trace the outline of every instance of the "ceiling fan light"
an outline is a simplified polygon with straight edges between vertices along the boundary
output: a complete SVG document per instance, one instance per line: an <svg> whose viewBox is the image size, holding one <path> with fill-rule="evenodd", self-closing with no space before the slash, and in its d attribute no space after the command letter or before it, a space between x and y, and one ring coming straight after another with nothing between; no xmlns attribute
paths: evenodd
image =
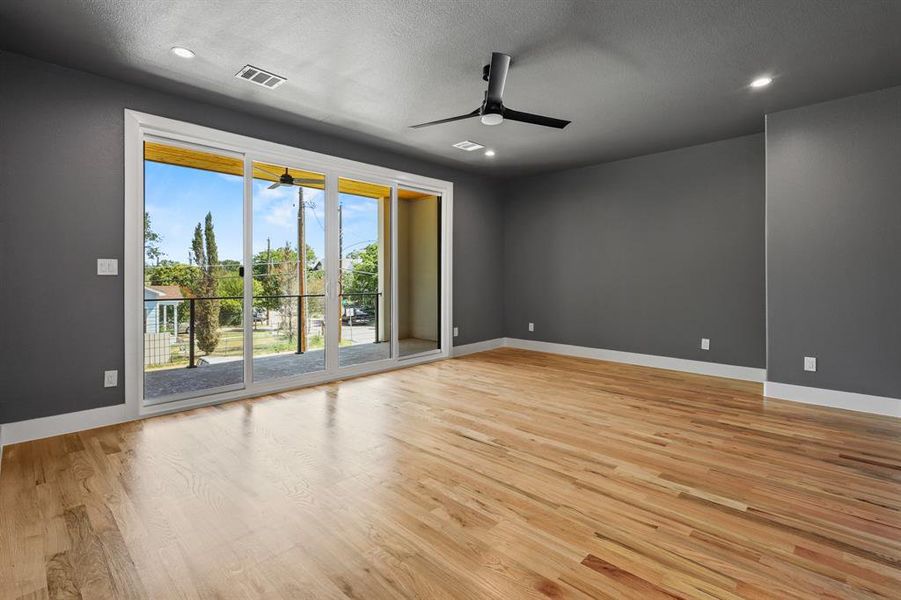
<svg viewBox="0 0 901 600"><path fill-rule="evenodd" d="M481 115L480 119L482 124L490 126L497 125L503 122L503 116L498 113L486 113Z"/></svg>
<svg viewBox="0 0 901 600"><path fill-rule="evenodd" d="M196 55L193 51L185 47L176 46L169 49L175 55L182 58L192 58Z"/></svg>

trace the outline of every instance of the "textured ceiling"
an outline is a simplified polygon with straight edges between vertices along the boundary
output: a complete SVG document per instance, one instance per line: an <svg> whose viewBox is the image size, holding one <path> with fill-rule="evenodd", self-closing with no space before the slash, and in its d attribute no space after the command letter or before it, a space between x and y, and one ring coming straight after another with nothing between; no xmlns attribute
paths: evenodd
<svg viewBox="0 0 901 600"><path fill-rule="evenodd" d="M606 161L759 131L766 113L901 83L901 1L840 0L683 0L637 0L585 2L519 0L499 1L341 0L325 1L99 0L95 1L7 0L0 4L0 45L5 49L128 81L137 82L364 140L495 173L523 172ZM408 129L410 124L465 113L479 106L485 86L480 72L494 50L514 56L504 96L508 107L573 120L563 131L510 122L491 128L472 120L419 130ZM287 84L268 91L232 77L246 62L288 77ZM498 151L495 159L454 149L451 143L471 138ZM747 83L764 72L776 77L771 89L749 90ZM173 44L189 47L198 54L193 60L178 59L168 51Z"/></svg>

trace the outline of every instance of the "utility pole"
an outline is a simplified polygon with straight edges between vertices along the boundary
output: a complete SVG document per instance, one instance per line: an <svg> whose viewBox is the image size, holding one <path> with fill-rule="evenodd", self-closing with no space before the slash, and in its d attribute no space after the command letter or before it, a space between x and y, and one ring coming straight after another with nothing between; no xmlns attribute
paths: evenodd
<svg viewBox="0 0 901 600"><path fill-rule="evenodd" d="M343 217L342 206L339 199L338 208L339 246L338 263L338 344L340 345L344 312L343 297Z"/></svg>
<svg viewBox="0 0 901 600"><path fill-rule="evenodd" d="M271 272L272 268L271 251L271 241L269 237L267 237L267 258L266 279L267 289L271 289ZM266 321L267 327L271 326L270 315L270 306L272 299L267 297L266 306Z"/></svg>
<svg viewBox="0 0 901 600"><path fill-rule="evenodd" d="M297 230L298 268L298 309L300 344L299 348L302 354L307 349L305 307L306 260L305 227L305 211L303 187L298 186Z"/></svg>

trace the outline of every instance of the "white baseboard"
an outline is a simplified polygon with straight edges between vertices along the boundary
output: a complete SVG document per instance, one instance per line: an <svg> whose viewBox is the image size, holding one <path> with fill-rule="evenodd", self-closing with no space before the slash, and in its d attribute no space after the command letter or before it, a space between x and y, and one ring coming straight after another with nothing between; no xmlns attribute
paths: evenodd
<svg viewBox="0 0 901 600"><path fill-rule="evenodd" d="M901 399L825 389L773 382L764 383L764 396L779 399L814 405L896 417L901 417Z"/></svg>
<svg viewBox="0 0 901 600"><path fill-rule="evenodd" d="M826 407L897 417L901 417L901 399L793 385L766 381L766 370L755 368L666 357L515 338L500 338L453 348L453 356L460 356L502 347L509 347L586 358L695 373L764 383L763 395L767 397Z"/></svg>
<svg viewBox="0 0 901 600"><path fill-rule="evenodd" d="M622 363L758 382L763 382L767 372L763 369L691 360L513 338L497 338L451 348L451 355L457 357L502 347L507 347ZM121 423L132 419L125 404L111 406L3 424L0 428L0 450L7 445ZM823 406L897 417L901 417L901 399L875 396L772 382L765 382L763 395L773 398Z"/></svg>
<svg viewBox="0 0 901 600"><path fill-rule="evenodd" d="M7 445L95 428L124 422L131 419L127 416L125 403L116 405L62 414L3 424L0 428L0 448Z"/></svg>
<svg viewBox="0 0 901 600"><path fill-rule="evenodd" d="M701 374L757 382L765 382L766 374L765 369L708 362L595 348L515 338L505 338L505 346L522 349L586 358Z"/></svg>
<svg viewBox="0 0 901 600"><path fill-rule="evenodd" d="M488 340L473 343L459 346L454 346L451 351L451 356L456 357L486 351L505 346L505 338L496 338Z"/></svg>

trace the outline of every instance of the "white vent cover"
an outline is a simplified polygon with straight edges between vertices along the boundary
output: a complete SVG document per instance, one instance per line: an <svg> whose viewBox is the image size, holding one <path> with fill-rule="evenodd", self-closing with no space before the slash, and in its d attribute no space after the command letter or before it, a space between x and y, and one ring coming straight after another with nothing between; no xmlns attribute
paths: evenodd
<svg viewBox="0 0 901 600"><path fill-rule="evenodd" d="M452 145L453 147L458 148L465 151L474 151L479 149L484 148L484 145L469 140L465 140Z"/></svg>
<svg viewBox="0 0 901 600"><path fill-rule="evenodd" d="M274 89L286 81L285 78L250 65L245 65L234 77L245 80L269 89Z"/></svg>

